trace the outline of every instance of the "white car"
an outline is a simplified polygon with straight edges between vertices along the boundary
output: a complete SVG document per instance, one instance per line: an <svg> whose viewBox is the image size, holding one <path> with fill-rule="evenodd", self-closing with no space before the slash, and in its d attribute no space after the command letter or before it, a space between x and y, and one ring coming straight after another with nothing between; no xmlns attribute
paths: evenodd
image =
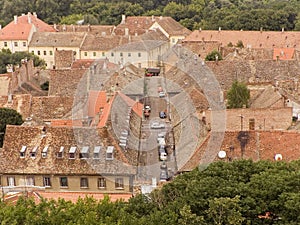
<svg viewBox="0 0 300 225"><path fill-rule="evenodd" d="M157 122L153 122L150 126L151 129L161 129L165 128L165 125L162 123Z"/></svg>
<svg viewBox="0 0 300 225"><path fill-rule="evenodd" d="M165 97L165 92L164 91L160 91L159 94L160 99L161 98Z"/></svg>

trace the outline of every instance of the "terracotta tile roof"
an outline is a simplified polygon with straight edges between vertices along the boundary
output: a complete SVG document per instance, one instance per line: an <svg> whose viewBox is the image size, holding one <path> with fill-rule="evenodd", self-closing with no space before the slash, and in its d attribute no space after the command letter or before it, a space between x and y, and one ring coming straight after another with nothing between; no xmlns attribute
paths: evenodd
<svg viewBox="0 0 300 225"><path fill-rule="evenodd" d="M35 32L33 35L31 40L29 44L29 47L50 47L48 46L55 47L75 47L80 48L85 38L86 34L82 32L71 33L51 32Z"/></svg>
<svg viewBox="0 0 300 225"><path fill-rule="evenodd" d="M85 193L87 192L43 192L41 191L37 193L42 197L46 199L52 199L57 201L59 198L63 199L67 201L70 201L74 203L78 201L79 198L92 197L97 200L103 200L106 195L109 196L110 200L113 202L120 200L128 201L132 196L133 195L129 193L127 194L118 194L120 193L113 194L109 193L107 194L103 194L95 192Z"/></svg>
<svg viewBox="0 0 300 225"><path fill-rule="evenodd" d="M15 20L11 22L2 29L0 31L0 40L28 40L30 33L30 32L34 31L43 32L55 32L55 31L52 27L41 20L36 17L38 16L33 15L30 13L26 14L28 15L23 15L15 18Z"/></svg>
<svg viewBox="0 0 300 225"><path fill-rule="evenodd" d="M295 53L295 49L293 48L275 48L273 52L273 60L290 60L294 59Z"/></svg>
<svg viewBox="0 0 300 225"><path fill-rule="evenodd" d="M260 96L255 97L255 98L251 103L251 108L268 108L274 106L275 104L283 99L283 97L277 90L276 92L276 88L270 85L269 85L258 95Z"/></svg>
<svg viewBox="0 0 300 225"><path fill-rule="evenodd" d="M71 174L92 175L101 174L105 175L109 174L120 175L132 175L136 172L134 167L121 160L123 156L118 147L113 137L108 134L106 128L100 128L100 129L84 127L79 128L73 127L47 127L46 129L42 126L33 126L29 127L15 126L7 126L5 136L5 142L3 148L0 152L0 173L12 173L16 174L20 173L37 174ZM79 158L80 149L84 146L89 146L90 157L84 160ZM114 160L106 160L106 148L109 146L114 146ZM95 146L102 146L99 159L93 158L93 152ZM69 159L69 152L72 147L76 147L75 155L75 159ZM34 160L30 157L30 152L36 145L38 148ZM48 145L48 153L46 158L42 158L41 151ZM25 158L20 158L20 150L26 145ZM57 158L57 154L63 146L63 158Z"/></svg>
<svg viewBox="0 0 300 225"><path fill-rule="evenodd" d="M91 90L90 92L89 90L88 105L88 115L89 117L93 117L100 112L100 108L104 108L107 102L107 96L105 91L99 91Z"/></svg>
<svg viewBox="0 0 300 225"><path fill-rule="evenodd" d="M137 102L132 106L132 110L140 117L144 116L143 115L143 111L144 105L142 103L138 102Z"/></svg>
<svg viewBox="0 0 300 225"><path fill-rule="evenodd" d="M97 35L108 35L112 34L112 32L115 26L113 25L64 25L54 24L53 27L56 31L61 32L86 32L91 33Z"/></svg>
<svg viewBox="0 0 300 225"><path fill-rule="evenodd" d="M116 28L114 32L118 35L125 35L125 29L128 29L129 35L140 35L146 33L146 31L150 29L155 22L161 26L169 35L181 35L185 36L189 34L192 31L190 31L172 18L170 17L165 17L159 16L161 17L149 16L130 16L125 18L125 22L123 23L121 22Z"/></svg>
<svg viewBox="0 0 300 225"><path fill-rule="evenodd" d="M87 34L87 35L83 43L82 44L81 50L86 51L107 51L112 49L118 46L129 42L128 37L122 36L111 35L107 36L102 36L91 34Z"/></svg>
<svg viewBox="0 0 300 225"><path fill-rule="evenodd" d="M227 154L225 160L229 160L228 157L231 157L232 160L237 159L251 159L255 161L262 160L270 160L275 161L275 154L281 154L284 161L289 161L296 160L300 158L300 133L296 131L253 131L243 132L243 136L247 138L241 138L242 134L238 131L226 131L222 143L220 150L224 150ZM207 138L199 148L195 150L194 154L190 158L188 162L181 168L179 168L179 171L189 171L199 166L202 158L207 147L210 136L207 136ZM240 140L245 141L245 145L243 155L242 153L241 144ZM217 150L211 154L215 154L215 161L220 160L217 156L219 150ZM230 146L232 146L234 150L230 150Z"/></svg>
<svg viewBox="0 0 300 225"><path fill-rule="evenodd" d="M114 95L104 106L102 113L100 116L98 125L96 126L100 128L106 126L107 124L108 119L110 114L111 108L112 105L115 97Z"/></svg>
<svg viewBox="0 0 300 225"><path fill-rule="evenodd" d="M71 69L86 69L90 68L90 67L94 62L94 60L90 59L78 59L74 61L71 66Z"/></svg>
<svg viewBox="0 0 300 225"><path fill-rule="evenodd" d="M168 17L162 17L162 18L155 21L171 36L186 36L190 34L191 32L190 30L183 26L178 22L173 19L174 18Z"/></svg>
<svg viewBox="0 0 300 225"><path fill-rule="evenodd" d="M216 42L220 42L223 46L227 46L231 42L234 46L239 42L237 41L242 41L245 48L247 47L256 48L266 48L270 49L277 48L291 48L300 49L300 32L291 32L283 31L285 32L267 31L234 31L224 30L220 31L210 30L195 30L182 41L185 42L212 42L210 41Z"/></svg>
<svg viewBox="0 0 300 225"><path fill-rule="evenodd" d="M82 127L82 121L80 120L64 119L59 119L55 120L51 120L51 122L50 126L57 127L61 126L64 127L73 127L77 126L78 127Z"/></svg>

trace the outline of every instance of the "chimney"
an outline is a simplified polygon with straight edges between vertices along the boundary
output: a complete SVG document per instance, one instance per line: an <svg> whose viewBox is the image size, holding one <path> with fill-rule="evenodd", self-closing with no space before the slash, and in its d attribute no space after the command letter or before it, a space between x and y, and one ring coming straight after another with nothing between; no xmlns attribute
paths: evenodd
<svg viewBox="0 0 300 225"><path fill-rule="evenodd" d="M33 12L33 16L37 18L37 16L36 12Z"/></svg>
<svg viewBox="0 0 300 225"><path fill-rule="evenodd" d="M14 24L17 24L18 20L18 18L16 14L14 17Z"/></svg>
<svg viewBox="0 0 300 225"><path fill-rule="evenodd" d="M219 33L221 31L221 27L219 27Z"/></svg>
<svg viewBox="0 0 300 225"><path fill-rule="evenodd" d="M128 36L129 34L129 28L125 28L125 36Z"/></svg>
<svg viewBox="0 0 300 225"><path fill-rule="evenodd" d="M156 21L155 20L155 16L153 14L152 16L152 22Z"/></svg>
<svg viewBox="0 0 300 225"><path fill-rule="evenodd" d="M164 19L162 18L164 17L160 16L160 20Z"/></svg>
<svg viewBox="0 0 300 225"><path fill-rule="evenodd" d="M263 30L263 27L260 27L260 32L264 31Z"/></svg>
<svg viewBox="0 0 300 225"><path fill-rule="evenodd" d="M0 31L2 28L1 23L0 25Z"/></svg>
<svg viewBox="0 0 300 225"><path fill-rule="evenodd" d="M31 24L31 13L29 11L27 15L28 20L28 24Z"/></svg>
<svg viewBox="0 0 300 225"><path fill-rule="evenodd" d="M201 26L199 29L200 33L202 30Z"/></svg>
<svg viewBox="0 0 300 225"><path fill-rule="evenodd" d="M123 13L122 18L121 24L125 24L126 17Z"/></svg>
<svg viewBox="0 0 300 225"><path fill-rule="evenodd" d="M282 32L284 32L284 28L282 28Z"/></svg>

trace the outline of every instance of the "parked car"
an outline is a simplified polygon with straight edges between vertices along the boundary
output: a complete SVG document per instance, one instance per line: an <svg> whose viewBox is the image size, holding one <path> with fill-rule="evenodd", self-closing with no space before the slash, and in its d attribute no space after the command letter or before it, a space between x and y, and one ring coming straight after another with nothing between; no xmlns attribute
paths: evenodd
<svg viewBox="0 0 300 225"><path fill-rule="evenodd" d="M164 169L162 169L160 173L160 181L164 181L163 182L168 180L168 171Z"/></svg>
<svg viewBox="0 0 300 225"><path fill-rule="evenodd" d="M166 113L164 111L160 111L162 112L159 112L159 117L162 119L166 118Z"/></svg>
<svg viewBox="0 0 300 225"><path fill-rule="evenodd" d="M165 93L166 92L162 91L160 92L159 93L159 97L161 98L165 97Z"/></svg>
<svg viewBox="0 0 300 225"><path fill-rule="evenodd" d="M165 137L166 133L164 132L160 133L158 133L157 137L157 141L159 144L160 140L165 140Z"/></svg>
<svg viewBox="0 0 300 225"><path fill-rule="evenodd" d="M146 105L144 108L145 112L147 109L150 113L151 112L151 108L150 105Z"/></svg>
<svg viewBox="0 0 300 225"><path fill-rule="evenodd" d="M164 123L154 122L152 122L150 126L151 129L161 129L165 128L165 127Z"/></svg>

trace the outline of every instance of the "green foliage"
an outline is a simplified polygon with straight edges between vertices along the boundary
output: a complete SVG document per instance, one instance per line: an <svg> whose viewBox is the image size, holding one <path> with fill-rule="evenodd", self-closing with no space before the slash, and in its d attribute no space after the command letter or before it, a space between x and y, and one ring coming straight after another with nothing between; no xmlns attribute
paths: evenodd
<svg viewBox="0 0 300 225"><path fill-rule="evenodd" d="M100 1L94 0L62 0L0 0L1 7L0 11L1 25L4 26L12 20L14 15L20 15L25 12L37 12L39 18L50 24L59 23L74 24L76 15L88 15L90 22L100 24L111 24L115 25L119 23L121 18L121 14L130 15L143 15L170 16L178 21L185 20L181 23L192 29L207 29L214 30L220 27L224 30L258 30L262 27L265 30L274 30L279 31L283 27L287 30L299 30L300 4L298 0L291 0L287 1L277 0L252 1L248 0L178 0L174 1L160 0L128 0L123 1L113 0L114 1L104 0Z"/></svg>
<svg viewBox="0 0 300 225"><path fill-rule="evenodd" d="M156 190L148 196L138 195L132 198L127 202L121 201L113 202L106 196L103 200L97 201L92 198L80 199L75 203L61 199L57 201L43 199L38 205L31 199L20 198L16 205L0 202L0 218L1 224L21 224L40 225L75 224L82 225L89 224L93 225L100 224L115 225L119 224L126 225L150 225L165 224L172 225L176 224L183 225L208 225L271 224L287 224L294 225L299 224L300 218L300 161L295 161L290 163L265 161L254 162L250 160L238 160L230 163L222 162L211 163L205 170L194 169L196 170L178 176L171 182ZM271 215L266 219L262 218L267 214Z"/></svg>
<svg viewBox="0 0 300 225"><path fill-rule="evenodd" d="M23 123L22 116L16 111L12 109L4 108L0 108L0 147L4 146L3 145L4 137L6 129L6 125L20 125Z"/></svg>
<svg viewBox="0 0 300 225"><path fill-rule="evenodd" d="M248 107L249 106L250 92L247 88L247 86L243 83L241 83L236 80L237 81L234 81L230 89L227 93L227 107L230 108L241 108L244 106Z"/></svg>
<svg viewBox="0 0 300 225"><path fill-rule="evenodd" d="M33 60L34 66L37 67L45 67L46 64L45 61L37 56L27 52L20 52L10 53L12 52L8 49L2 49L2 50L0 53L0 73L5 73L7 72L6 67L8 64L15 65L21 65L21 61L22 59Z"/></svg>
<svg viewBox="0 0 300 225"><path fill-rule="evenodd" d="M239 40L236 45L236 47L240 48L244 48L244 45L242 41L240 40Z"/></svg>
<svg viewBox="0 0 300 225"><path fill-rule="evenodd" d="M208 54L205 58L206 61L215 61L222 60L222 56L219 51L215 50L211 51L213 52L208 53Z"/></svg>

